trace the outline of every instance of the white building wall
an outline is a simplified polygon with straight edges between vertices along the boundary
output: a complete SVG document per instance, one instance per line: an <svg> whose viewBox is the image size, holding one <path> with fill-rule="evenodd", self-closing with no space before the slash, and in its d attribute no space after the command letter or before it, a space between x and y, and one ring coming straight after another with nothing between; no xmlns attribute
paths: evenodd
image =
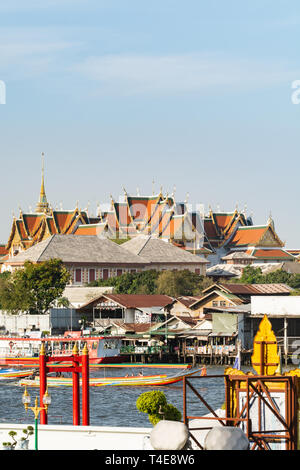
<svg viewBox="0 0 300 470"><path fill-rule="evenodd" d="M149 438L152 428L111 427L89 426L55 425L38 425L38 450L135 450L152 449L149 442ZM0 423L0 436L1 442L12 441L8 434L11 430L17 431L17 438L25 435L21 432L28 424L14 424ZM29 450L35 449L34 435L29 438Z"/></svg>
<svg viewBox="0 0 300 470"><path fill-rule="evenodd" d="M251 315L255 315L264 314L275 316L300 316L300 296L269 296L251 296Z"/></svg>

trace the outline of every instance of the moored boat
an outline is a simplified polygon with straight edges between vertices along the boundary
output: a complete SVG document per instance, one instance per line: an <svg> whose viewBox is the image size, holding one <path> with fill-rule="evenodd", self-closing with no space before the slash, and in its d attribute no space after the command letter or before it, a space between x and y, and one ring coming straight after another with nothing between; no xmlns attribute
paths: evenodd
<svg viewBox="0 0 300 470"><path fill-rule="evenodd" d="M34 371L34 369L28 370L21 370L10 368L8 369L0 369L0 381L4 381L3 380L7 381L16 379L24 377L29 377L33 375Z"/></svg>
<svg viewBox="0 0 300 470"><path fill-rule="evenodd" d="M39 366L39 353L42 343L44 343L47 355L63 358L71 355L75 344L77 344L78 350L82 349L85 343L88 348L90 365L110 363L116 363L124 361L124 356L121 355L121 340L119 337L91 336L81 336L81 332L66 332L64 336L58 337L32 338L34 337L10 337L6 336L0 337L0 365Z"/></svg>

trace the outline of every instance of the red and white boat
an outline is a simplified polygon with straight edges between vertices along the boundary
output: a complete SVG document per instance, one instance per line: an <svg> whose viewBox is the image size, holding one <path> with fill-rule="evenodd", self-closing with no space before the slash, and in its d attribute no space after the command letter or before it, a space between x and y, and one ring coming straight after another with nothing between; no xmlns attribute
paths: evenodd
<svg viewBox="0 0 300 470"><path fill-rule="evenodd" d="M37 366L39 363L39 354L42 343L44 343L46 348L46 353L50 356L70 356L76 343L80 352L86 343L89 351L89 358L90 364L102 364L119 363L124 361L124 356L121 356L121 340L119 337L89 336L82 336L80 331L75 332L65 332L64 336L38 338L36 337L17 337L4 336L0 337L0 365L8 365Z"/></svg>

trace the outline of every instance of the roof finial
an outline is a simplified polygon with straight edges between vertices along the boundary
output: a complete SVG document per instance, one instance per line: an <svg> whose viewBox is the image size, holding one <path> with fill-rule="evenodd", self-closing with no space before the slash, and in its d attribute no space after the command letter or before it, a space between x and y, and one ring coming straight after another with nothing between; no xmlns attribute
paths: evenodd
<svg viewBox="0 0 300 470"><path fill-rule="evenodd" d="M47 200L45 191L44 176L44 152L42 152L42 172L41 185L39 201L36 207L36 212L48 213L49 211L49 206Z"/></svg>
<svg viewBox="0 0 300 470"><path fill-rule="evenodd" d="M269 225L274 229L274 222L272 216L271 210L270 209L269 217L267 223Z"/></svg>

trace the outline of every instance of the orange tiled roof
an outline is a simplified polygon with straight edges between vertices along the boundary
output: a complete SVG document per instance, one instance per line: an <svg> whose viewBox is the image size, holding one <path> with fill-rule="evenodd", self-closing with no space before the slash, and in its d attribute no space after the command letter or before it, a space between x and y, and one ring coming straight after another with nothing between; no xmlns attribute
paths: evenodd
<svg viewBox="0 0 300 470"><path fill-rule="evenodd" d="M213 220L205 218L207 219L204 219L204 229L206 234L208 238L212 238L214 239L218 237L217 231L216 230L215 226L212 221Z"/></svg>
<svg viewBox="0 0 300 470"><path fill-rule="evenodd" d="M169 223L164 229L161 234L162 239L163 238L171 238L171 239L175 238L178 233L182 236L183 236L184 230L183 231L184 216L175 216L173 215L169 222Z"/></svg>
<svg viewBox="0 0 300 470"><path fill-rule="evenodd" d="M236 231L233 237L230 242L231 245L236 245L234 246L241 245L239 246L248 245L253 246L258 244L262 237L269 228L268 226L249 226L245 227L239 227Z"/></svg>
<svg viewBox="0 0 300 470"><path fill-rule="evenodd" d="M77 209L69 211L56 210L52 212L54 220L58 233L68 233L68 230L72 224L72 223L79 213Z"/></svg>
<svg viewBox="0 0 300 470"><path fill-rule="evenodd" d="M280 249L256 249L258 250L253 250L252 255L256 257L256 258L267 259L286 259L293 260L296 258L284 250Z"/></svg>
<svg viewBox="0 0 300 470"><path fill-rule="evenodd" d="M0 256L6 256L8 254L8 250L7 250L5 245L3 244L1 244L0 247Z"/></svg>
<svg viewBox="0 0 300 470"><path fill-rule="evenodd" d="M114 210L116 215L116 217L120 226L125 226L130 225L132 221L128 205L129 204L125 203L114 202L113 205Z"/></svg>
<svg viewBox="0 0 300 470"><path fill-rule="evenodd" d="M23 221L18 219L17 221L16 219L16 224L18 232L20 236L21 240L27 239L28 235L27 237L26 229L25 229Z"/></svg>
<svg viewBox="0 0 300 470"><path fill-rule="evenodd" d="M74 234L77 235L97 235L101 234L105 230L106 224L104 223L100 223L98 224L91 224L79 225L75 231Z"/></svg>
<svg viewBox="0 0 300 470"><path fill-rule="evenodd" d="M31 236L37 231L43 219L43 215L39 214L22 214L21 217L25 226L25 231Z"/></svg>
<svg viewBox="0 0 300 470"><path fill-rule="evenodd" d="M220 229L224 232L234 219L236 214L236 212L232 213L214 213L213 216L218 229Z"/></svg>
<svg viewBox="0 0 300 470"><path fill-rule="evenodd" d="M155 196L149 197L131 196L127 196L127 202L130 209L130 213L132 217L135 222L142 222L147 223L154 212L159 201L162 199L161 194Z"/></svg>

